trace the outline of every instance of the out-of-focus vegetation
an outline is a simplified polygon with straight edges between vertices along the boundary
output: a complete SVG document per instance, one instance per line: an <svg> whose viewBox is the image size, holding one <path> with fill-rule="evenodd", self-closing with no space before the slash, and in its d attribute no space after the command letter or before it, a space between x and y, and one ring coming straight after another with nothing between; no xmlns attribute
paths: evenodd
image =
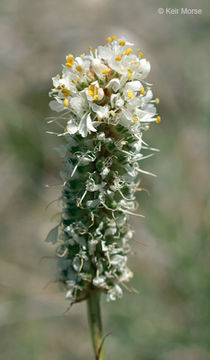
<svg viewBox="0 0 210 360"><path fill-rule="evenodd" d="M209 188L209 85L210 81L209 60L210 7L208 1L148 1L63 0L21 1L3 0L0 5L1 108L0 123L1 138L0 147L1 228L0 283L1 292L0 309L0 327L1 359L8 360L71 360L93 359L86 317L85 303L76 305L68 314L63 314L68 305L55 283L46 284L56 278L56 263L54 259L54 249L43 241L54 222L59 208L56 202L46 209L47 203L59 197L60 186L46 188L45 184L54 185L60 183L59 172L62 167L61 161L54 149L60 141L56 137L46 134L47 127L45 119L50 113L48 109L48 91L51 87L51 77L59 71L67 53L81 54L90 46L101 44L108 35L125 35L141 48L152 64L151 80L154 84L155 93L161 100L159 107L163 120L162 125L155 125L144 137L153 147L158 147L161 151L150 160L145 160L145 168L158 174L157 179L142 176L142 186L150 190L150 196L143 192L139 194L140 206L147 219L132 218L136 232L135 239L145 244L139 245L133 241L134 254L130 259L130 266L135 272L133 286L140 291L138 295L125 293L122 300L111 304L103 303L104 333L113 332L106 340L107 359L158 360L208 360L210 347L209 219L210 215ZM157 15L158 7L191 8L201 8L204 12L201 16L179 15Z"/></svg>

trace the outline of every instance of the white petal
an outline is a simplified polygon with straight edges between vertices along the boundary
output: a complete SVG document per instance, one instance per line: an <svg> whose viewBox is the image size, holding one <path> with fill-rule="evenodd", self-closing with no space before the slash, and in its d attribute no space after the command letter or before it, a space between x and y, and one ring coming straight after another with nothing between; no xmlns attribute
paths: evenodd
<svg viewBox="0 0 210 360"><path fill-rule="evenodd" d="M121 84L119 80L120 79L115 78L113 79L108 83L106 87L109 88L109 87L113 89L115 91L119 90L121 86Z"/></svg>
<svg viewBox="0 0 210 360"><path fill-rule="evenodd" d="M98 99L100 102L101 98L102 100L104 96L104 92L102 88L99 88L98 91Z"/></svg>
<svg viewBox="0 0 210 360"><path fill-rule="evenodd" d="M75 134L78 130L78 126L75 124L74 124L72 120L69 120L67 124L67 130L69 134Z"/></svg>
<svg viewBox="0 0 210 360"><path fill-rule="evenodd" d="M51 101L50 100L49 106L51 109L51 110L59 112L64 110L65 108L63 104L61 103L59 103L55 100Z"/></svg>
<svg viewBox="0 0 210 360"><path fill-rule="evenodd" d="M80 118L82 116L85 110L86 104L84 98L81 96L75 96L77 97L73 97L70 101L70 107L72 108L73 112L77 114Z"/></svg>
<svg viewBox="0 0 210 360"><path fill-rule="evenodd" d="M99 116L97 117L107 118L109 115L109 109L108 105L100 106L94 103L91 103L91 107L94 112Z"/></svg>
<svg viewBox="0 0 210 360"><path fill-rule="evenodd" d="M151 69L151 66L149 62L145 59L141 59L140 62L140 69L142 73L142 78L145 78L147 76Z"/></svg>
<svg viewBox="0 0 210 360"><path fill-rule="evenodd" d="M96 132L97 130L93 127L92 122L92 118L91 120L90 114L85 114L82 118L79 124L78 128L79 132L82 136L82 137L86 137L91 131Z"/></svg>
<svg viewBox="0 0 210 360"><path fill-rule="evenodd" d="M107 69L108 69L108 67L102 63L101 63L100 59L93 59L92 62L92 67L97 76L101 77L103 76L102 72Z"/></svg>
<svg viewBox="0 0 210 360"><path fill-rule="evenodd" d="M135 80L137 81L132 81L127 83L125 87L126 87L127 90L136 91L140 91L143 87L141 83L142 82Z"/></svg>

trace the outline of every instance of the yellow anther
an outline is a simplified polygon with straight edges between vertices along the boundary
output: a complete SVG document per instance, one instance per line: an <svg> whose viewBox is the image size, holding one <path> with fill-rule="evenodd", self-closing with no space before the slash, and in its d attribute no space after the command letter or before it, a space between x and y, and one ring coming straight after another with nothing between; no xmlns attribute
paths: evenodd
<svg viewBox="0 0 210 360"><path fill-rule="evenodd" d="M159 98L156 98L155 100L156 104L159 104L160 101Z"/></svg>
<svg viewBox="0 0 210 360"><path fill-rule="evenodd" d="M156 121L156 123L160 123L161 121L161 117L159 116L157 116Z"/></svg>
<svg viewBox="0 0 210 360"><path fill-rule="evenodd" d="M91 45L89 48L89 51L93 50L92 49Z"/></svg>
<svg viewBox="0 0 210 360"><path fill-rule="evenodd" d="M68 107L69 103L68 99L66 97L63 102L64 106L67 107Z"/></svg>
<svg viewBox="0 0 210 360"><path fill-rule="evenodd" d="M127 94L128 98L132 99L134 96L134 95L133 91L129 90L128 89Z"/></svg>
<svg viewBox="0 0 210 360"><path fill-rule="evenodd" d="M81 79L78 75L77 79L80 81Z"/></svg>
<svg viewBox="0 0 210 360"><path fill-rule="evenodd" d="M133 50L131 48L127 48L124 52L123 54L128 55L130 55L131 54Z"/></svg>
<svg viewBox="0 0 210 360"><path fill-rule="evenodd" d="M137 61L136 60L132 60L131 59L130 64L137 64Z"/></svg>
<svg viewBox="0 0 210 360"><path fill-rule="evenodd" d="M139 121L138 117L133 117L133 121L135 122Z"/></svg>
<svg viewBox="0 0 210 360"><path fill-rule="evenodd" d="M132 70L128 69L128 73L129 73L127 77L129 79L131 79L132 75Z"/></svg>
<svg viewBox="0 0 210 360"><path fill-rule="evenodd" d="M56 76L57 81L58 80L60 79L60 75L58 73Z"/></svg>
<svg viewBox="0 0 210 360"><path fill-rule="evenodd" d="M126 40L120 40L119 44L120 46L124 46L126 42L124 41Z"/></svg>
<svg viewBox="0 0 210 360"><path fill-rule="evenodd" d="M64 89L61 91L63 95L68 97L69 95L70 97L70 90L66 89Z"/></svg>
<svg viewBox="0 0 210 360"><path fill-rule="evenodd" d="M105 75L109 73L110 71L110 69L108 67L106 70L105 68L102 72L103 75Z"/></svg>
<svg viewBox="0 0 210 360"><path fill-rule="evenodd" d="M102 117L100 116L98 116L98 120L101 121L102 119Z"/></svg>
<svg viewBox="0 0 210 360"><path fill-rule="evenodd" d="M143 58L143 53L142 52L138 52L139 57L142 58Z"/></svg>
<svg viewBox="0 0 210 360"><path fill-rule="evenodd" d="M121 140L121 145L126 145L127 143L127 142L123 140L122 142Z"/></svg>
<svg viewBox="0 0 210 360"><path fill-rule="evenodd" d="M112 40L112 38L111 37L107 37L106 41L109 42L113 41Z"/></svg>
<svg viewBox="0 0 210 360"><path fill-rule="evenodd" d="M114 117L115 115L115 113L112 109L110 112L110 115Z"/></svg>
<svg viewBox="0 0 210 360"><path fill-rule="evenodd" d="M57 86L56 90L57 88L57 90L61 90L61 86Z"/></svg>
<svg viewBox="0 0 210 360"><path fill-rule="evenodd" d="M94 95L94 100L98 100L98 95L96 95L98 94Z"/></svg>
<svg viewBox="0 0 210 360"><path fill-rule="evenodd" d="M67 56L66 65L67 66L71 68L74 63L74 56L71 54L70 54Z"/></svg>
<svg viewBox="0 0 210 360"><path fill-rule="evenodd" d="M72 80L72 83L75 84L76 84L76 82L73 78Z"/></svg>
<svg viewBox="0 0 210 360"><path fill-rule="evenodd" d="M60 86L64 89L65 88L65 84L63 84Z"/></svg>
<svg viewBox="0 0 210 360"><path fill-rule="evenodd" d="M121 61L121 56L118 56L114 59L117 61Z"/></svg>
<svg viewBox="0 0 210 360"><path fill-rule="evenodd" d="M145 89L143 87L140 92L143 96L145 93Z"/></svg>
<svg viewBox="0 0 210 360"><path fill-rule="evenodd" d="M116 40L116 36L113 36L112 39L115 40Z"/></svg>
<svg viewBox="0 0 210 360"><path fill-rule="evenodd" d="M82 66L78 65L76 68L76 69L78 72L82 72L83 68L82 70Z"/></svg>
<svg viewBox="0 0 210 360"><path fill-rule="evenodd" d="M64 76L66 75L62 74L62 78L66 77Z"/></svg>

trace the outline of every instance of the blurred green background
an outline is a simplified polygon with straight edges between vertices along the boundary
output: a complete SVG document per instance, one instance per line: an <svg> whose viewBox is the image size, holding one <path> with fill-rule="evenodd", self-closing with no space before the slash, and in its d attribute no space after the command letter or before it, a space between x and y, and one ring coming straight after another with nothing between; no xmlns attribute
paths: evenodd
<svg viewBox="0 0 210 360"><path fill-rule="evenodd" d="M209 220L210 216L209 185L209 114L210 5L209 1L101 0L2 0L0 4L0 59L1 63L0 118L0 191L1 232L0 255L0 360L92 360L93 356L87 324L85 303L75 305L69 313L64 314L68 304L54 281L56 277L56 265L53 247L44 242L46 235L56 222L56 213L60 210L56 202L46 209L47 204L59 196L60 188L56 186L46 188L46 184L52 185L60 183L59 172L62 168L62 163L55 149L60 140L47 133L46 117L52 115L48 108L48 92L51 87L51 77L59 73L67 53L80 54L92 46L103 44L108 35L125 36L139 47L152 64L152 70L149 79L154 85L155 95L160 98L159 110L163 120L160 125L155 125L145 134L145 138L152 146L160 149L160 153L145 162L145 168L157 174L157 178L142 176L142 186L150 190L150 196L143 192L139 194L140 206L147 219L131 218L136 231L135 238L143 242L143 246L133 243L134 254L130 257L129 264L135 274L133 284L139 291L139 295L126 293L122 300L108 304L103 299L104 333L113 332L106 340L107 359L120 360L210 360L210 321ZM159 15L157 9L175 7L202 8L202 15Z"/></svg>

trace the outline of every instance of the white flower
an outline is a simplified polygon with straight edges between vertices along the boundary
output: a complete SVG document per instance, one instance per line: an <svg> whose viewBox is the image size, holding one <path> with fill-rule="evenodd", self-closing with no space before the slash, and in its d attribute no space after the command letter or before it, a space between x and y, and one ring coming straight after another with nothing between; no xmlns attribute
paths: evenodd
<svg viewBox="0 0 210 360"><path fill-rule="evenodd" d="M71 134L75 134L78 130L78 126L76 125L72 119L68 121L67 126L67 131L71 136Z"/></svg>
<svg viewBox="0 0 210 360"><path fill-rule="evenodd" d="M82 137L86 137L89 133L98 131L93 127L92 120L90 114L84 114L80 122L78 127L78 131L81 135Z"/></svg>
<svg viewBox="0 0 210 360"><path fill-rule="evenodd" d="M93 59L92 62L92 68L94 72L95 72L98 77L102 78L109 73L111 69L101 62L101 60L97 58L98 59Z"/></svg>
<svg viewBox="0 0 210 360"><path fill-rule="evenodd" d="M98 118L98 120L101 120L105 118L105 119L108 118L109 114L109 109L108 105L100 106L94 103L91 103L90 105L93 111L97 114Z"/></svg>
<svg viewBox="0 0 210 360"><path fill-rule="evenodd" d="M94 81L96 82L92 82L85 91L88 101L99 101L104 97L104 93L103 89L99 87L99 85L98 81Z"/></svg>
<svg viewBox="0 0 210 360"><path fill-rule="evenodd" d="M92 132L97 132L96 126L101 122L116 124L119 123L134 132L138 131L141 137L141 130L144 129L146 124L154 121L159 122L160 118L157 114L155 103L151 89L147 87L145 80L151 68L150 62L146 60L140 51L137 56L133 51L133 44L123 38L119 39L114 38L107 38L107 44L104 46L100 46L86 55L77 56L76 58L71 54L66 57L66 63L63 69L62 76L58 75L52 78L54 87L51 91L49 95L55 99L50 102L50 108L57 112L68 111L68 114L66 127L69 134L73 134L78 133L85 137Z"/></svg>

